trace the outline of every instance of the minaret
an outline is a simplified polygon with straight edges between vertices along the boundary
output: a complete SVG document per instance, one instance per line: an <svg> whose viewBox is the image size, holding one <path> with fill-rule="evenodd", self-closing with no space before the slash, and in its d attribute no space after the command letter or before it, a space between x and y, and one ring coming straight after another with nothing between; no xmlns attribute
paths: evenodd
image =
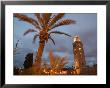
<svg viewBox="0 0 110 88"><path fill-rule="evenodd" d="M73 39L73 47L74 61L74 66L78 75L79 74L82 72L83 66L84 68L86 64L84 51L82 41L81 43L80 37L76 36L74 36Z"/></svg>

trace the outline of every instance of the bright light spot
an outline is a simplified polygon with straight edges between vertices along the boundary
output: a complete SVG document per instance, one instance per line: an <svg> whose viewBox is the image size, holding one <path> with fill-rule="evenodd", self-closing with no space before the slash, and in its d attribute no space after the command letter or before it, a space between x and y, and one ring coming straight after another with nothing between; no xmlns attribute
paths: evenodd
<svg viewBox="0 0 110 88"><path fill-rule="evenodd" d="M78 49L81 50L81 48Z"/></svg>
<svg viewBox="0 0 110 88"><path fill-rule="evenodd" d="M74 43L76 41L81 41L80 38L81 37L75 36L73 38Z"/></svg>

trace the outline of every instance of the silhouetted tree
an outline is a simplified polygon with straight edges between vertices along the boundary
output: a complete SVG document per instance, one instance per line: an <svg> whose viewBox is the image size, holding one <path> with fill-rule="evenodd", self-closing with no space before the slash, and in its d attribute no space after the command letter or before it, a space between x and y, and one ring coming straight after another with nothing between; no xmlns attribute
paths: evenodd
<svg viewBox="0 0 110 88"><path fill-rule="evenodd" d="M33 53L28 53L25 58L24 64L22 65L24 65L24 69L26 69L32 67L33 61Z"/></svg>

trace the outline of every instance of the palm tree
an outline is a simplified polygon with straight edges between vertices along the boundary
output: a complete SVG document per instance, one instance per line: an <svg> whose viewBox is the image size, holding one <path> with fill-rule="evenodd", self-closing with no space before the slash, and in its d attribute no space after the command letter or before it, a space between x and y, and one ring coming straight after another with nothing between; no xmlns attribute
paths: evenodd
<svg viewBox="0 0 110 88"><path fill-rule="evenodd" d="M36 28L34 29L28 29L28 30L24 32L24 36L25 35L29 33L34 32L35 34L33 38L33 42L35 42L36 38L40 37L39 38L39 46L36 57L34 65L38 68L37 71L39 71L41 64L41 59L43 52L43 50L46 42L47 44L48 40L49 38L53 43L55 46L55 43L52 37L50 36L53 34L63 34L67 36L68 36L72 37L66 33L58 31L50 31L57 27L71 24L75 24L75 21L73 20L68 19L62 20L61 20L64 16L66 14L62 13L55 14L49 13L34 13L34 14L36 17L36 19L34 19L23 14L15 13L14 12L14 17L17 17L19 20L24 21L31 24Z"/></svg>
<svg viewBox="0 0 110 88"><path fill-rule="evenodd" d="M55 56L52 49L50 49L49 54L50 63L50 67L53 69L63 69L64 67L68 62L68 59L67 61L66 57Z"/></svg>

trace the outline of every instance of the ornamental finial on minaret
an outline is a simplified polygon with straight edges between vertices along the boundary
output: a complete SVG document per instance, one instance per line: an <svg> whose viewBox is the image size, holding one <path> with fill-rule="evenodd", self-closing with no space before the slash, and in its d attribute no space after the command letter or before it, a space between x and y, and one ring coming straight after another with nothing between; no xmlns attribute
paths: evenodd
<svg viewBox="0 0 110 88"><path fill-rule="evenodd" d="M73 37L73 42L77 41L81 41L79 35L78 37L77 35Z"/></svg>

